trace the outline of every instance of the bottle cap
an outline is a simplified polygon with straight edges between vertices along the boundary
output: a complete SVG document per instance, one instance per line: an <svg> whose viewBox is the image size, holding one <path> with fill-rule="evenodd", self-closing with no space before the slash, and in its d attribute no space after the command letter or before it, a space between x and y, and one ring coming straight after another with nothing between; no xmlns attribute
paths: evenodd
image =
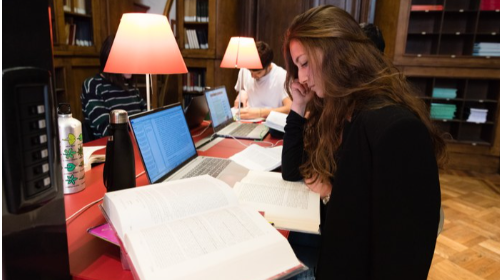
<svg viewBox="0 0 500 280"><path fill-rule="evenodd" d="M71 108L69 103L59 103L58 108L58 114L63 115L70 115L71 113Z"/></svg>
<svg viewBox="0 0 500 280"><path fill-rule="evenodd" d="M120 124L127 123L128 121L128 115L127 111L121 109L117 109L110 112L110 123L115 124Z"/></svg>

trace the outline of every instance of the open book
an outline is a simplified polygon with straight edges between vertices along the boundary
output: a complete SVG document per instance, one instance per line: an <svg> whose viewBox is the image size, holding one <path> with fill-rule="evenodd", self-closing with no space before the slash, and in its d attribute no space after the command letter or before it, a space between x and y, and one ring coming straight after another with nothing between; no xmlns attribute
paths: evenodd
<svg viewBox="0 0 500 280"><path fill-rule="evenodd" d="M250 170L266 171L270 171L275 169L281 166L281 155L283 146L272 147L263 147L256 144L251 144L250 146L230 157L230 159L239 164L245 167Z"/></svg>
<svg viewBox="0 0 500 280"><path fill-rule="evenodd" d="M197 177L106 193L101 208L106 218L115 230L130 261L133 274L136 279L262 279L286 277L307 269L299 261L285 238L255 210L239 204L233 191L226 183L207 175Z"/></svg>
<svg viewBox="0 0 500 280"><path fill-rule="evenodd" d="M91 164L96 163L105 162L105 150L106 146L92 146L88 147L83 147L84 161L84 165L85 171L89 171L91 168ZM101 150L102 148L102 151L98 151Z"/></svg>
<svg viewBox="0 0 500 280"><path fill-rule="evenodd" d="M265 213L265 218L277 228L308 233L319 234L320 214L320 198L318 193L314 193L307 187L303 181L297 182L284 181L281 176L282 173L257 171L251 170L241 181L235 184L234 189L241 204L249 204L257 210Z"/></svg>
<svg viewBox="0 0 500 280"><path fill-rule="evenodd" d="M263 124L270 128L281 132L284 132L284 128L286 124L286 119L288 115L286 114L274 111L271 111L266 120Z"/></svg>

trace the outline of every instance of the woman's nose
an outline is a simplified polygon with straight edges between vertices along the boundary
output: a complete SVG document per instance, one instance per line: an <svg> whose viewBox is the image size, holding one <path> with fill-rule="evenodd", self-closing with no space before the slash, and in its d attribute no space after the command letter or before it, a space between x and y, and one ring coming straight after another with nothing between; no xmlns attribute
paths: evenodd
<svg viewBox="0 0 500 280"><path fill-rule="evenodd" d="M299 75L299 83L303 84L307 83L307 81L308 79L306 75Z"/></svg>

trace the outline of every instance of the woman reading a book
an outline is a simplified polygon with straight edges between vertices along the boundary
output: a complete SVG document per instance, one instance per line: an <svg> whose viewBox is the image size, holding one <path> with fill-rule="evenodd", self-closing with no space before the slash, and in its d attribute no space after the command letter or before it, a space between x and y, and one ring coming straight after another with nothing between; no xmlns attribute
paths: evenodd
<svg viewBox="0 0 500 280"><path fill-rule="evenodd" d="M286 32L283 49L286 63L288 92L293 100L285 131L282 159L282 175L285 180L295 181L304 179L311 190L319 193L322 200L321 239L316 270L316 279L426 279L431 263L435 246L440 215L440 189L438 167L445 161L445 142L431 122L424 105L414 94L404 78L366 36L356 21L344 10L329 5L313 8L296 17Z"/></svg>

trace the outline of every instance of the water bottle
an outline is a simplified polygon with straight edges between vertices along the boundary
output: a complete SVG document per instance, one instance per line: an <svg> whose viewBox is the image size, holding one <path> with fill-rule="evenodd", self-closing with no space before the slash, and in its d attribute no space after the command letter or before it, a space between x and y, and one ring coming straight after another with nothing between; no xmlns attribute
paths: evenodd
<svg viewBox="0 0 500 280"><path fill-rule="evenodd" d="M118 109L111 111L110 116L109 134L106 149L106 159L104 167L103 180L108 192L118 190L136 187L134 152L131 139L128 130L128 115L126 111Z"/></svg>
<svg viewBox="0 0 500 280"><path fill-rule="evenodd" d="M72 117L70 104L66 103L60 103L58 106L58 125L60 148L60 152L62 169L64 194L76 193L85 189L85 173L84 164L83 145L82 126L80 121Z"/></svg>

